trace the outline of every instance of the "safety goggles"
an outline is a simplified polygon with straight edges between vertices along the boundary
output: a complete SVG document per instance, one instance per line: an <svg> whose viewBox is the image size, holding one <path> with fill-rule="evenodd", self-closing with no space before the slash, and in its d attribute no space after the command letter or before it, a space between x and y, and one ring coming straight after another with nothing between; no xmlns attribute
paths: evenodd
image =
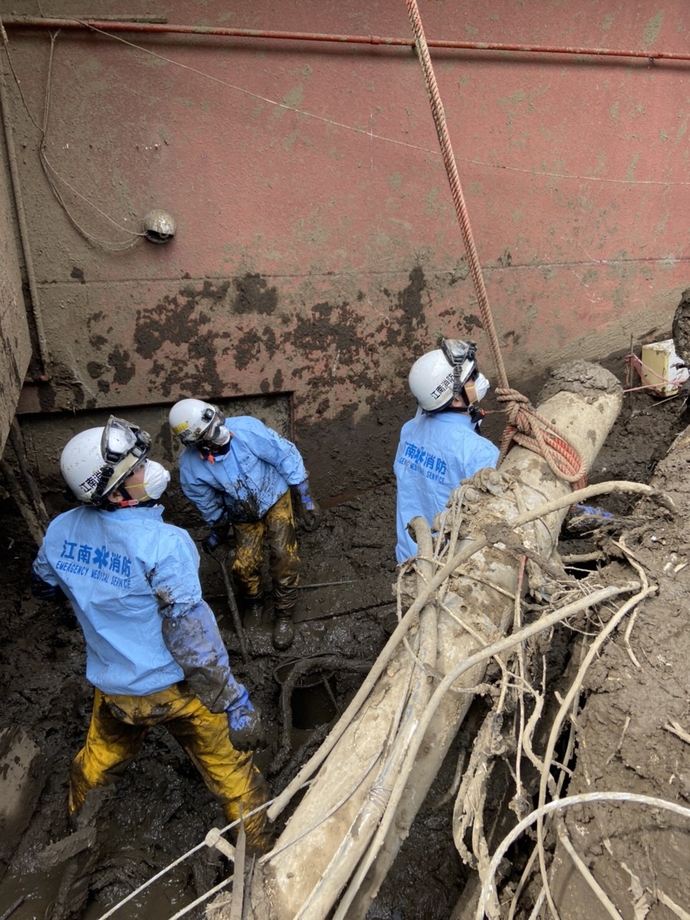
<svg viewBox="0 0 690 920"><path fill-rule="evenodd" d="M224 427L222 420L214 413L214 418L210 425L196 442L196 446L201 449L210 449L220 445L225 439L222 435Z"/></svg>
<svg viewBox="0 0 690 920"><path fill-rule="evenodd" d="M151 438L149 434L138 427L122 419L111 416L105 426L101 440L101 452L105 462L114 467L127 457L139 458L139 462L132 467L132 472L144 461L151 446Z"/></svg>
<svg viewBox="0 0 690 920"><path fill-rule="evenodd" d="M462 396L467 383L476 377L477 371L475 359L477 347L476 343L453 339L444 339L442 343L442 351L454 370L454 382L453 393L454 397ZM466 369L471 369L470 373L466 373Z"/></svg>
<svg viewBox="0 0 690 920"><path fill-rule="evenodd" d="M201 413L199 419L199 423L196 427L196 431L191 427L186 433L187 437L182 439L185 444L192 444L199 449L211 449L224 439L218 437L224 428L223 424L224 420L214 406L207 406Z"/></svg>

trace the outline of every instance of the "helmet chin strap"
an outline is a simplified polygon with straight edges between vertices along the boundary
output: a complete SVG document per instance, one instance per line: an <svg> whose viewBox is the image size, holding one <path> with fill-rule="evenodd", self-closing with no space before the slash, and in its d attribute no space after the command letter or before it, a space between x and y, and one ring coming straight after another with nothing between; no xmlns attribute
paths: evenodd
<svg viewBox="0 0 690 920"><path fill-rule="evenodd" d="M485 416L485 412L479 406L479 400L477 394L475 381L476 375L476 371L474 376L466 382L464 387L467 410L473 423L478 431L482 421Z"/></svg>
<svg viewBox="0 0 690 920"><path fill-rule="evenodd" d="M468 414L473 425L478 434L481 423L485 416L484 410L479 407L479 401L476 390L475 379L470 379L466 383L460 396L453 399L461 398L465 404L460 406L447 405L444 410Z"/></svg>
<svg viewBox="0 0 690 920"><path fill-rule="evenodd" d="M114 465L106 464L101 468L99 480L91 498L90 504L97 506L106 501L103 494L104 493L108 483L114 472Z"/></svg>
<svg viewBox="0 0 690 920"><path fill-rule="evenodd" d="M116 491L124 498L124 501L110 502L117 508L128 507L132 507L141 503L138 500L133 498L124 485L125 484L121 484Z"/></svg>

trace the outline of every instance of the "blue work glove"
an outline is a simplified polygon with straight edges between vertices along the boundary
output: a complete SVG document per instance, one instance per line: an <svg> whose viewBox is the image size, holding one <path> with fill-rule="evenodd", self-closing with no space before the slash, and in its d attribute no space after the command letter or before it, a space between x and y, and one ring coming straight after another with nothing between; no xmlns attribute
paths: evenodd
<svg viewBox="0 0 690 920"><path fill-rule="evenodd" d="M610 519L614 517L612 513L600 508L583 504L578 504L574 506L578 511L587 515L603 518Z"/></svg>
<svg viewBox="0 0 690 920"><path fill-rule="evenodd" d="M243 685L237 684L241 694L225 709L228 719L230 739L234 747L240 751L253 750L262 739L263 729L259 712L250 701L248 692Z"/></svg>
<svg viewBox="0 0 690 920"><path fill-rule="evenodd" d="M298 516L306 530L310 532L316 530L319 523L320 511L316 502L312 497L310 492L308 479L304 481L292 487L293 495L296 500Z"/></svg>
<svg viewBox="0 0 690 920"><path fill-rule="evenodd" d="M202 542L202 547L207 554L212 555L218 547L227 543L229 539L229 526L226 524L220 524L211 529L209 533Z"/></svg>

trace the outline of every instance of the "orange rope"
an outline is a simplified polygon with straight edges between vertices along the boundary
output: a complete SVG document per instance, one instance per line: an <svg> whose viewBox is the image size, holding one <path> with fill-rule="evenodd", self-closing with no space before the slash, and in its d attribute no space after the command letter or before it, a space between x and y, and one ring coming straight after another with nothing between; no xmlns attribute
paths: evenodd
<svg viewBox="0 0 690 920"><path fill-rule="evenodd" d="M506 404L507 423L502 437L498 465L499 467L514 442L542 456L553 473L558 477L573 484L576 489L583 488L586 483L586 471L580 455L568 442L564 435L551 423L531 406L527 398L515 390L500 387L495 390L499 401Z"/></svg>
<svg viewBox="0 0 690 920"><path fill-rule="evenodd" d="M497 394L500 401L506 403L507 424L502 439L498 466L502 462L514 442L541 455L557 477L576 484L584 482L584 465L578 453L557 430L532 407L526 397L510 388L502 357L485 286L481 267L475 245L442 103L416 0L405 0L415 40L415 44L425 80L433 117L457 216L464 242L484 330L487 336L498 378Z"/></svg>

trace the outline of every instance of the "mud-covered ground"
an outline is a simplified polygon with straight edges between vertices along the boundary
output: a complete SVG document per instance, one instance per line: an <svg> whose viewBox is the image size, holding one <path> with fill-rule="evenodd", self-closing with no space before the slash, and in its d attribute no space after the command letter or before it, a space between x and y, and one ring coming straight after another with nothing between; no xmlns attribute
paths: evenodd
<svg viewBox="0 0 690 920"><path fill-rule="evenodd" d="M277 654L270 644L270 610L263 626L246 636L252 661L243 663L218 565L207 556L202 559L202 584L221 625L236 673L262 708L270 728L266 746L256 756L274 792L281 790L324 733L313 727L337 716L363 676L350 664L374 661L394 622L394 489L389 458L376 458L382 472L378 486L325 507L320 530L299 535L303 569L296 642L288 652ZM0 538L0 559L6 579L0 619L0 673L2 706L0 728L20 726L42 752L35 771L42 791L21 839L0 865L0 918L14 905L12 920L40 919L57 896L64 866L43 868L39 856L46 846L68 835L65 804L69 763L83 741L89 720L91 689L85 680L82 637L70 610L37 604L29 595L28 574L35 548L11 499L2 501L4 526ZM147 879L202 841L209 827L223 824L221 811L182 752L163 729L153 729L141 753L105 803L99 818L99 863L91 877L92 892L84 916L93 920ZM433 807L451 784L458 750L454 746L395 866L370 911L371 920L445 919L451 916L468 874L453 846L450 807ZM641 393L626 397L625 407L589 478L647 481L676 435L688 422L682 411L683 398L662 402ZM123 918L170 917L217 881L224 868L205 847L114 915ZM644 633L644 665L650 669L644 697L665 693L676 700L668 715L687 724L688 687L675 681L683 666L676 656L677 631L687 623L686 613L673 608L673 596L656 613L661 625ZM343 664L315 673L314 688L295 694L294 720L299 725L286 737L281 706L281 663L320 655L341 656ZM634 738L629 729L619 748L643 780L660 770L667 785L682 742L668 732L658 731L643 760L627 748ZM612 695L601 663L591 690L604 691L597 698L605 713L622 712L619 693ZM204 533L174 494L177 522L188 525L197 539ZM618 515L632 510L632 500L615 497L606 506ZM496 439L501 431L497 416L485 429ZM682 769L675 772L677 789L690 781ZM660 695L648 708L658 711L664 705ZM607 730L617 737L619 717ZM566 551L577 552L577 540L570 541ZM471 730L472 714L463 732Z"/></svg>

